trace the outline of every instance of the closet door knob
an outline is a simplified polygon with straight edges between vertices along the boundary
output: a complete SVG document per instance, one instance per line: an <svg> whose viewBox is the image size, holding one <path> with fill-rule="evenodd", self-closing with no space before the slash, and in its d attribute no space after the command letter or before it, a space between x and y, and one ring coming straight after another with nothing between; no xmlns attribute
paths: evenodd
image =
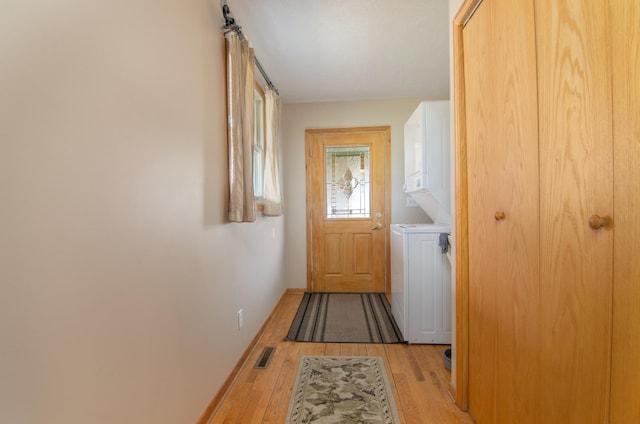
<svg viewBox="0 0 640 424"><path fill-rule="evenodd" d="M609 225L610 218L608 217L601 217L598 215L594 215L590 217L588 221L589 225L592 229L599 229L608 225Z"/></svg>
<svg viewBox="0 0 640 424"><path fill-rule="evenodd" d="M504 212L502 211L496 211L494 217L496 221L499 221L504 220L506 216Z"/></svg>

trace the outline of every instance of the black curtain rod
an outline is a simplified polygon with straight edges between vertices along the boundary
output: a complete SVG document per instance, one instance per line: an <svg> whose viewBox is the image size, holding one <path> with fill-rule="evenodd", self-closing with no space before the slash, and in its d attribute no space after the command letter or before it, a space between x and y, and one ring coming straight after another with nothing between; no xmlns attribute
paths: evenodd
<svg viewBox="0 0 640 424"><path fill-rule="evenodd" d="M236 32L241 39L245 39L240 27L235 21L231 14L228 4L223 4L222 7L223 16L225 20L225 24L224 27L225 33L232 31ZM257 57L254 56L255 64L261 74L265 80L267 86L279 94L277 89L261 65Z"/></svg>

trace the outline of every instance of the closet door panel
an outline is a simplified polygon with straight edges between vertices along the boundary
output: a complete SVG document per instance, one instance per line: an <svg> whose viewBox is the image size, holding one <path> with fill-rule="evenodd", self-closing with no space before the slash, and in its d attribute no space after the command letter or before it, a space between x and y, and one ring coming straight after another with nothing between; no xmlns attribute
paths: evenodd
<svg viewBox="0 0 640 424"><path fill-rule="evenodd" d="M469 408L477 423L536 423L537 361L535 350L539 343L538 320L538 240L537 94L536 90L534 16L533 3L520 0L495 0L481 4L464 30L465 101L466 107L468 176L470 340L469 373Z"/></svg>
<svg viewBox="0 0 640 424"><path fill-rule="evenodd" d="M483 2L464 29L464 60L467 145L468 181L469 272L469 409L478 423L495 423L496 381L496 371L498 359L497 344L498 301L499 295L496 282L497 250L495 222L493 217L497 194L495 170L502 164L500 147L496 145L495 123L497 119L495 107L495 91L494 82L490 77L494 64L490 9L493 2Z"/></svg>
<svg viewBox="0 0 640 424"><path fill-rule="evenodd" d="M640 209L640 3L636 0L618 0L615 7L611 7L612 37L613 100L614 123L614 208L615 214L612 364L610 423L640 423L640 261L637 256L640 251L640 221L638 213Z"/></svg>
<svg viewBox="0 0 640 424"><path fill-rule="evenodd" d="M496 36L493 47L496 60L493 71L496 82L495 88L497 121L495 122L497 143L502 151L500 166L495 171L499 196L494 210L505 213L504 219L496 222L497 237L498 283L499 312L498 334L497 400L496 423L537 423L538 365L539 327L539 214L538 133L536 75L534 1L518 0L494 0L499 9L494 9L492 27Z"/></svg>
<svg viewBox="0 0 640 424"><path fill-rule="evenodd" d="M611 216L613 204L611 70L608 2L600 0L537 0L536 9L540 135L541 300L541 323L542 329L541 356L542 386L553 390L542 390L541 422L566 423L603 423L606 419L610 367L612 252L613 233L609 226L594 231L587 223L591 215Z"/></svg>

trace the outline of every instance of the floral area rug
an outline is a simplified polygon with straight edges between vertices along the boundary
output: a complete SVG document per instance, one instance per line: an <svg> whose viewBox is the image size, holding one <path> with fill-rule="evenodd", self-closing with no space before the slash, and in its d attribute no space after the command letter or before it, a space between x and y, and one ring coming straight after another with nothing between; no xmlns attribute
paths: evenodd
<svg viewBox="0 0 640 424"><path fill-rule="evenodd" d="M321 357L303 356L301 360L290 404L286 424L313 423L324 424L333 423L397 424L400 422L384 367L382 357Z"/></svg>

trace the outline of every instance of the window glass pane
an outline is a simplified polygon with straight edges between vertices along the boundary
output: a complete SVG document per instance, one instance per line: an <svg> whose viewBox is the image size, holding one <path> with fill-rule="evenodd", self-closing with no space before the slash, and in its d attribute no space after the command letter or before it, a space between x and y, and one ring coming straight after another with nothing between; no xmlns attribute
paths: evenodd
<svg viewBox="0 0 640 424"><path fill-rule="evenodd" d="M327 218L331 219L340 218L370 218L370 182L369 147L330 147L325 150L326 166L326 192Z"/></svg>
<svg viewBox="0 0 640 424"><path fill-rule="evenodd" d="M254 130L254 144L261 148L264 148L264 117L265 113L264 104L264 100L262 91L256 89L254 92L254 117L255 121Z"/></svg>
<svg viewBox="0 0 640 424"><path fill-rule="evenodd" d="M253 171L253 181L254 197L259 198L263 197L263 182L265 130L265 121L264 123L265 110L264 93L259 89L254 89L254 138Z"/></svg>
<svg viewBox="0 0 640 424"><path fill-rule="evenodd" d="M263 176L264 172L263 169L264 159L264 155L263 151L256 148L254 148L253 165L253 181L254 197L262 197L263 193Z"/></svg>

